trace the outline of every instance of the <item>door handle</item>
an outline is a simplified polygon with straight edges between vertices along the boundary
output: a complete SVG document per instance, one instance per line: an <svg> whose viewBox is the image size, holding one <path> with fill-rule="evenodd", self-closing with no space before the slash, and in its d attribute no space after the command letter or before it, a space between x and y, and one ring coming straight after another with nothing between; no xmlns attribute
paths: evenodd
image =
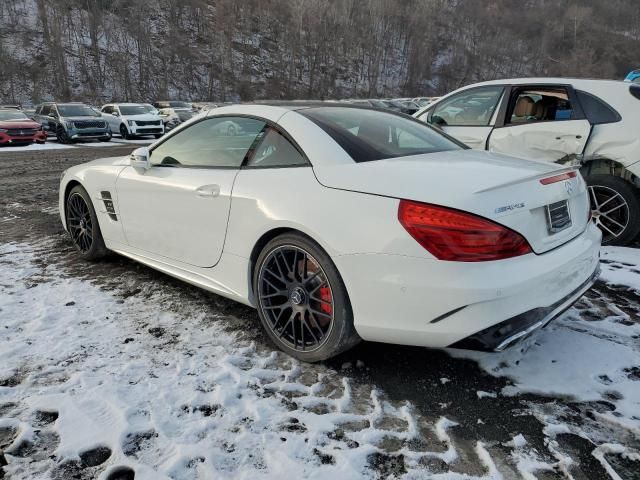
<svg viewBox="0 0 640 480"><path fill-rule="evenodd" d="M581 139L582 137L582 135L578 135L568 134L567 135L563 135L559 136L556 137L556 140L561 140L562 138L569 137L574 137L577 139Z"/></svg>
<svg viewBox="0 0 640 480"><path fill-rule="evenodd" d="M220 192L220 186L216 184L209 185L205 185L200 187L196 189L196 195L200 197L207 198L213 198L219 196Z"/></svg>

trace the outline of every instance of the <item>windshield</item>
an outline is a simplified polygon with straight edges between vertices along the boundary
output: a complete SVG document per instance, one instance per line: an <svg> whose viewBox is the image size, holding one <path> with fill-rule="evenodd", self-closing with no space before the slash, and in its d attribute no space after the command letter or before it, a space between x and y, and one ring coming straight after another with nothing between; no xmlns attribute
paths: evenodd
<svg viewBox="0 0 640 480"><path fill-rule="evenodd" d="M194 116L191 112L181 111L177 111L175 112L181 121L186 121L190 119Z"/></svg>
<svg viewBox="0 0 640 480"><path fill-rule="evenodd" d="M192 108L191 104L187 103L188 102L176 101L171 101L169 102L168 102L170 107L175 108Z"/></svg>
<svg viewBox="0 0 640 480"><path fill-rule="evenodd" d="M69 117L80 116L84 116L99 117L100 113L97 112L88 106L79 104L77 105L64 105L58 104L57 107L59 112L61 116Z"/></svg>
<svg viewBox="0 0 640 480"><path fill-rule="evenodd" d="M13 120L31 120L28 116L23 113L19 111L0 111L0 120L4 121Z"/></svg>
<svg viewBox="0 0 640 480"><path fill-rule="evenodd" d="M356 162L361 162L453 150L459 150L465 147L427 125L410 118L378 110L340 107L316 107L297 111L313 121L335 140Z"/></svg>
<svg viewBox="0 0 640 480"><path fill-rule="evenodd" d="M146 114L150 113L149 109L142 105L120 105L119 107L121 115L139 115Z"/></svg>

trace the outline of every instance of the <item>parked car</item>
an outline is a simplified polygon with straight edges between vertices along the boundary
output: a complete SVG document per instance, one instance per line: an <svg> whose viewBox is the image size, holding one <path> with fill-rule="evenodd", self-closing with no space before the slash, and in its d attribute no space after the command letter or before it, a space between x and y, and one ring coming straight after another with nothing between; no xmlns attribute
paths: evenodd
<svg viewBox="0 0 640 480"><path fill-rule="evenodd" d="M557 317L589 289L598 273L601 232L589 220L589 202L586 184L575 168L475 151L415 119L395 113L340 104L295 106L239 105L218 108L167 135L164 142L135 150L131 156L98 160L66 169L61 180L59 200L60 217L81 259L95 260L111 250L223 296L255 307L269 337L280 349L304 361L318 361L337 355L361 339L422 346L502 350ZM240 126L239 134L231 136L220 125L230 121Z"/></svg>
<svg viewBox="0 0 640 480"><path fill-rule="evenodd" d="M175 110L179 110L198 111L194 107L192 103L181 101L158 101L153 103L153 106L158 109L163 109L170 108Z"/></svg>
<svg viewBox="0 0 640 480"><path fill-rule="evenodd" d="M638 70L634 70L629 73L625 78L624 81L638 83L640 83L640 69Z"/></svg>
<svg viewBox="0 0 640 480"><path fill-rule="evenodd" d="M421 108L418 104L414 102L409 99L393 99L388 101L399 111L406 114L411 115L415 113Z"/></svg>
<svg viewBox="0 0 640 480"><path fill-rule="evenodd" d="M435 101L439 99L441 97L417 97L412 99L412 101L421 107L424 107Z"/></svg>
<svg viewBox="0 0 640 480"><path fill-rule="evenodd" d="M638 197L640 185L640 149L637 130L640 123L640 85L616 81L552 78L526 79L500 80L471 85L451 93L416 113L417 118L437 127L473 148L512 155L524 158L566 164L581 164L581 173L589 184L594 222L603 230L605 244L627 245L640 234L640 203Z"/></svg>
<svg viewBox="0 0 640 480"><path fill-rule="evenodd" d="M23 112L19 110L11 108L0 108L0 146L5 145L25 145L33 143L45 143L47 136L42 127L39 123L34 121Z"/></svg>
<svg viewBox="0 0 640 480"><path fill-rule="evenodd" d="M122 138L127 139L134 138L139 136L152 135L156 138L160 138L164 133L164 125L163 120L159 114L152 114L144 104L128 103L115 103L102 106L101 112L111 128L112 132L119 132Z"/></svg>
<svg viewBox="0 0 640 480"><path fill-rule="evenodd" d="M87 105L80 103L62 103L48 102L37 106L34 117L50 135L55 135L60 143L71 143L79 140L94 139L104 142L109 142L113 136L106 120L96 111Z"/></svg>
<svg viewBox="0 0 640 480"><path fill-rule="evenodd" d="M165 131L169 131L171 130L180 124L189 120L195 115L192 111L188 110L168 108L161 108L159 111L159 116L161 117L164 124Z"/></svg>

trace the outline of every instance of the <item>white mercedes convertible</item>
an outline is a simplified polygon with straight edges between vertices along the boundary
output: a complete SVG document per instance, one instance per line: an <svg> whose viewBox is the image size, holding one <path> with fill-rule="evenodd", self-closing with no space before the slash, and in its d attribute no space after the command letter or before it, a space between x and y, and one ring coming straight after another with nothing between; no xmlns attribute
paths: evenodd
<svg viewBox="0 0 640 480"><path fill-rule="evenodd" d="M95 260L111 250L192 284L256 308L267 334L279 348L304 361L321 361L342 352L361 339L415 345L500 351L560 315L588 290L597 276L601 233L591 221L586 184L575 168L518 159L468 148L427 125L400 114L343 105L240 105L217 108L180 126L148 148L138 148L130 157L106 158L70 168L62 175L59 201L62 221L82 259ZM232 131L217 127L225 121L238 126Z"/></svg>

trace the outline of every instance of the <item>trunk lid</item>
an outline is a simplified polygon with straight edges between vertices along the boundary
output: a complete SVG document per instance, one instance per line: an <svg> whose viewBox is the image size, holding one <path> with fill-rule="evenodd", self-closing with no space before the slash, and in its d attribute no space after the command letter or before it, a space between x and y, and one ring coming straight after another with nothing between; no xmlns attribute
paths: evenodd
<svg viewBox="0 0 640 480"><path fill-rule="evenodd" d="M463 150L421 155L360 163L314 167L314 171L319 182L327 187L417 201L454 208L476 214L511 228L524 236L536 253L543 253L569 241L585 229L588 221L589 203L585 182L577 171L575 177L544 185L539 180L573 171L575 167L561 167L556 164L526 160L476 150ZM566 218L555 218L565 213L565 202L571 222L565 227Z"/></svg>

